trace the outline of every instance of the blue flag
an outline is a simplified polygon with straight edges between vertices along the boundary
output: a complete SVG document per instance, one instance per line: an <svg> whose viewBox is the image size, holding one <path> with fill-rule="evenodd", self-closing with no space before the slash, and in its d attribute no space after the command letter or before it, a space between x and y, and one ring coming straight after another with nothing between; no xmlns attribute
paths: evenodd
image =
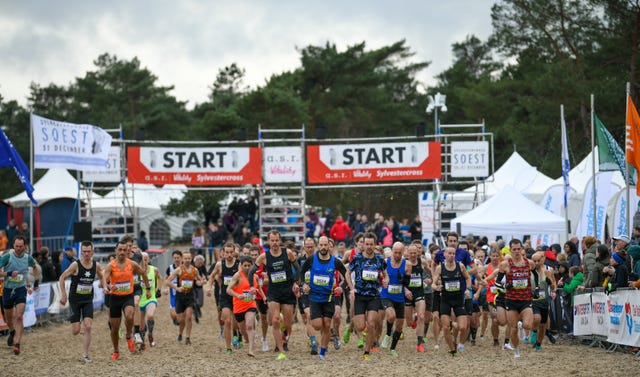
<svg viewBox="0 0 640 377"><path fill-rule="evenodd" d="M568 199L570 192L569 173L571 169L570 165L568 148L566 128L566 125L564 117L564 110L561 104L561 133L562 155L561 157L562 161L562 174L564 186L564 206L565 212L568 206Z"/></svg>
<svg viewBox="0 0 640 377"><path fill-rule="evenodd" d="M2 129L0 127L0 167L13 167L15 172L25 189L28 196L34 205L38 205L36 201L33 197L34 188L30 181L29 171L26 165Z"/></svg>

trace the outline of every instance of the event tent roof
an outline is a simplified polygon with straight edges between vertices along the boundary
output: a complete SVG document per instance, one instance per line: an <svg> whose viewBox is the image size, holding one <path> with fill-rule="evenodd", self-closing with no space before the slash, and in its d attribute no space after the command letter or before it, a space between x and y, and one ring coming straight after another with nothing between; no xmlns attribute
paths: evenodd
<svg viewBox="0 0 640 377"><path fill-rule="evenodd" d="M546 210L530 200L511 186L507 185L498 193L473 210L461 216L451 220L451 230L457 230L457 223L461 224L461 234L467 234L472 233L478 235L518 235L543 233L544 234L559 234L564 232L566 228L566 223L565 219Z"/></svg>
<svg viewBox="0 0 640 377"><path fill-rule="evenodd" d="M592 159L592 153L595 153L596 174L599 170L598 166L599 162L598 149L597 145L594 150L590 153L574 167L569 171L569 184L580 196L584 193L586 184L588 183L593 174L592 167L593 166ZM621 187L625 187L626 185L624 178L620 172L621 171L615 171L611 181ZM554 181L554 184L563 184L563 179L561 175L559 178Z"/></svg>
<svg viewBox="0 0 640 377"><path fill-rule="evenodd" d="M34 198L40 205L50 200L63 198L76 199L78 196L78 183L74 177L65 169L49 169L34 185ZM27 206L30 201L25 191L10 198L5 199L5 201L16 207L20 207ZM81 200L87 200L86 190L81 190Z"/></svg>

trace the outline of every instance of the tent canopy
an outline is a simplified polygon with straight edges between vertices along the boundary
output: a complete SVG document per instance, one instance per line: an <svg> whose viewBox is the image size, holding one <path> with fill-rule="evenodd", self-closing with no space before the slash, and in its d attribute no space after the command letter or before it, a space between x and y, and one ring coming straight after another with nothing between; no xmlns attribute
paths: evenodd
<svg viewBox="0 0 640 377"><path fill-rule="evenodd" d="M585 192L586 186L593 174L592 165L593 167L592 154L595 153L596 174L599 172L599 164L598 147L596 146L594 150L587 155L587 156L569 171L569 183L572 189L574 189L581 199L584 192ZM625 187L626 183L620 171L617 170L613 172L612 182L621 187ZM561 176L554 181L554 184L563 184L563 177Z"/></svg>
<svg viewBox="0 0 640 377"><path fill-rule="evenodd" d="M78 198L78 183L74 177L65 169L49 169L34 185L34 191L33 195L40 206L50 200L63 198L74 199ZM25 191L13 197L6 199L6 201L15 207L23 207L28 206L30 201ZM85 190L81 190L81 200L86 200L86 194Z"/></svg>
<svg viewBox="0 0 640 377"><path fill-rule="evenodd" d="M451 230L457 230L457 223L461 224L462 234L493 235L530 234L560 234L566 231L566 223L565 219L546 210L524 196L511 186L506 185L501 191L473 210L451 221Z"/></svg>

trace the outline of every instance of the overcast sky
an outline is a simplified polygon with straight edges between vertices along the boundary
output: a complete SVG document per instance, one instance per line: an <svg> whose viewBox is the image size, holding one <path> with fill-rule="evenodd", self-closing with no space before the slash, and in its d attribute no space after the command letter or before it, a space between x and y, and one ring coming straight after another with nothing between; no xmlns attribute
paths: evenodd
<svg viewBox="0 0 640 377"><path fill-rule="evenodd" d="M298 48L332 42L342 51L346 46L365 41L368 49L379 48L405 38L418 61L431 61L431 65L417 77L428 86L435 83L434 77L452 64L451 45L472 34L485 41L491 31L490 9L494 0L410 0L404 1L354 0L294 1L290 0L236 1L64 1L0 0L0 93L5 101L14 99L25 106L30 83L66 85L95 67L92 62L101 54L107 52L127 60L137 56L143 65L157 76L161 85L175 85L173 93L180 101L188 101L188 108L204 101L219 69L234 62L246 70L245 84L253 87L262 86L271 75L294 69L300 65Z"/></svg>

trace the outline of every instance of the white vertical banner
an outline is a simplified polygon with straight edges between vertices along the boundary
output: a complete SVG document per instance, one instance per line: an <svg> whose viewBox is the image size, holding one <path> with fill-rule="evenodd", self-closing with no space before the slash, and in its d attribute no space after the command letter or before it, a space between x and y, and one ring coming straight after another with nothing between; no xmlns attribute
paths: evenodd
<svg viewBox="0 0 640 377"><path fill-rule="evenodd" d="M93 305L94 309L96 309L100 307L104 302L104 292L102 288L100 287L100 283L97 279L93 284L93 293L94 291Z"/></svg>
<svg viewBox="0 0 640 377"><path fill-rule="evenodd" d="M607 295L603 292L591 292L592 317L591 326L593 335L608 336L608 300Z"/></svg>
<svg viewBox="0 0 640 377"><path fill-rule="evenodd" d="M25 328L30 327L36 324L35 302L33 294L27 294L25 309L23 317L23 324Z"/></svg>
<svg viewBox="0 0 640 377"><path fill-rule="evenodd" d="M46 169L51 168L60 168L80 170L97 170L106 169L109 151L112 139L111 135L99 127L86 124L76 124L47 119L31 113L31 124L33 136L34 167Z"/></svg>
<svg viewBox="0 0 640 377"><path fill-rule="evenodd" d="M111 146L109 151L106 169L102 170L88 170L82 172L82 178L83 182L120 182L122 178L121 150L120 146Z"/></svg>
<svg viewBox="0 0 640 377"><path fill-rule="evenodd" d="M281 182L301 182L303 178L302 175L302 147L265 147L263 150L263 174L264 182L272 183Z"/></svg>
<svg viewBox="0 0 640 377"><path fill-rule="evenodd" d="M422 245L427 246L431 243L434 234L435 218L435 197L433 192L427 191L418 192L418 207L420 220L422 224Z"/></svg>
<svg viewBox="0 0 640 377"><path fill-rule="evenodd" d="M592 178L586 183L583 200L583 206L578 226L573 234L580 239L586 236L593 236L600 241L604 240L604 236L606 212L608 203L613 194L619 190L619 187L611 181L613 172L610 171L606 172L600 172L596 174L596 193L593 192ZM596 213L594 219L593 206L593 200L594 194L596 201Z"/></svg>
<svg viewBox="0 0 640 377"><path fill-rule="evenodd" d="M591 335L592 333L591 321L592 317L591 312L591 298L590 294L577 294L573 296L573 335L578 336Z"/></svg>
<svg viewBox="0 0 640 377"><path fill-rule="evenodd" d="M46 312L49 306L51 295L51 287L52 283L43 283L39 285L38 290L34 291L34 302L36 316L42 314Z"/></svg>
<svg viewBox="0 0 640 377"><path fill-rule="evenodd" d="M626 189L622 189L618 192L618 196L615 202L614 210L612 218L613 221L612 226L612 235L623 234L631 235L633 227L633 216L627 217L627 206L630 205L630 213L633 214L636 212L637 206L640 199L637 195L635 186L631 186L629 190L629 197L630 203L627 203L626 196Z"/></svg>

